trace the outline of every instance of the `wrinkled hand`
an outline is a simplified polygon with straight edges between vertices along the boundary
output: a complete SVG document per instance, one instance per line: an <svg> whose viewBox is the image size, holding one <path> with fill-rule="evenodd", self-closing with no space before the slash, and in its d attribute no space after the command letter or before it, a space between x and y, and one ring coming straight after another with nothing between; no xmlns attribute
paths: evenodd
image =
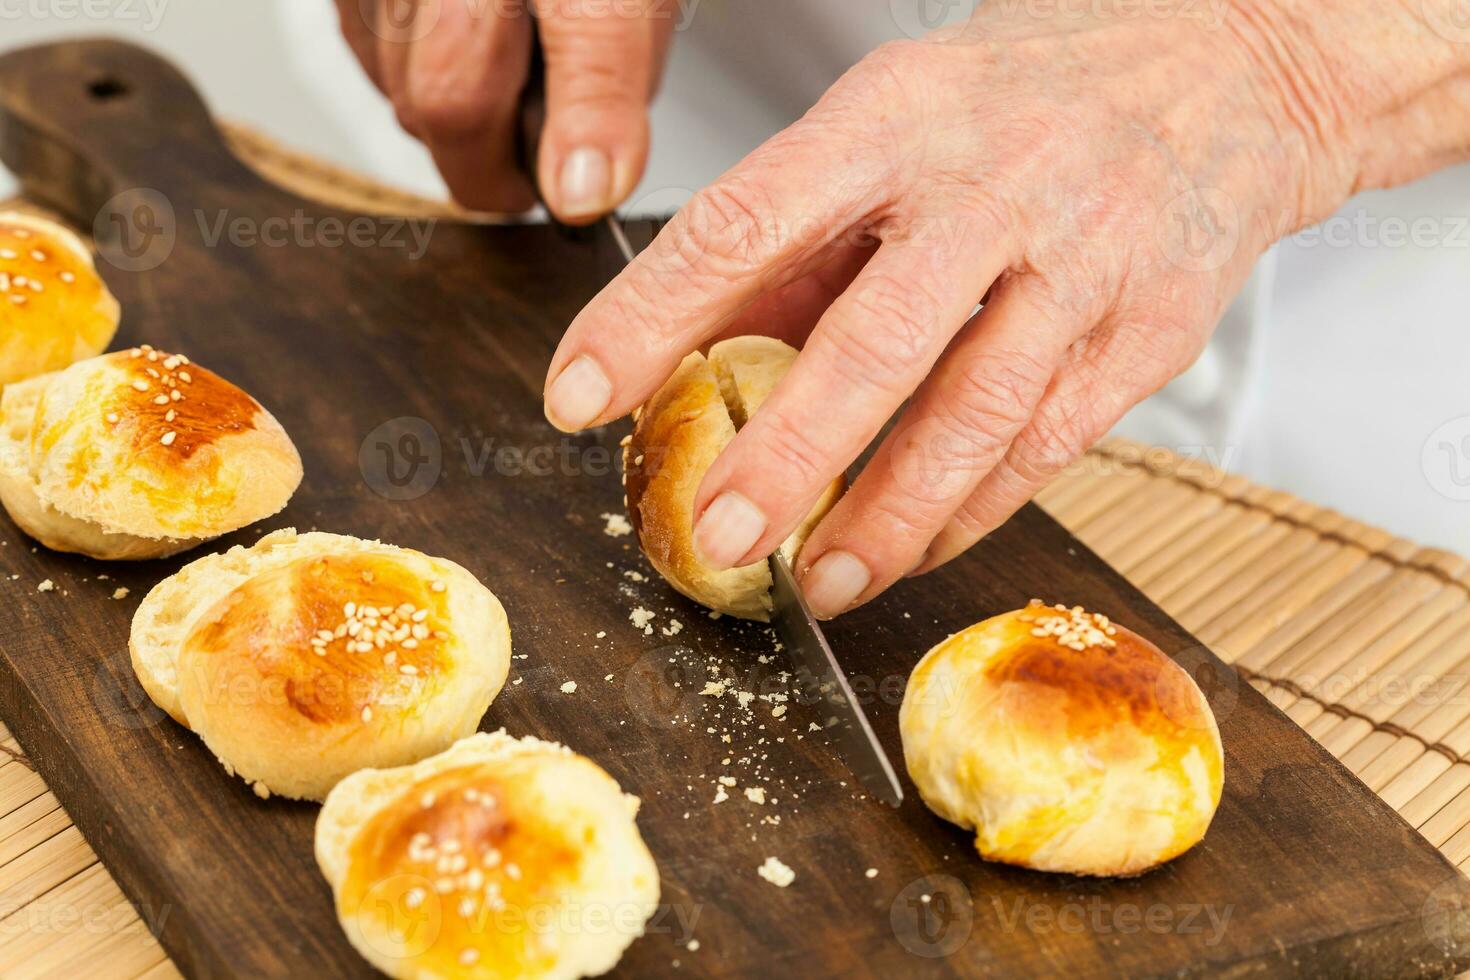
<svg viewBox="0 0 1470 980"><path fill-rule="evenodd" d="M336 0L345 37L375 84L390 98L403 128L427 145L453 196L465 206L486 211L521 212L536 202L532 187L517 168L518 107L531 59L532 24L524 0ZM587 223L608 212L630 194L642 175L650 142L646 107L655 92L677 12L671 0L627 0L614 4L588 4L578 0L531 0L545 53L547 117L538 156L537 179L549 207L566 223Z"/></svg>
<svg viewBox="0 0 1470 980"><path fill-rule="evenodd" d="M1314 9L1352 7L1350 0L1325 0L1288 17L1268 0L1234 0L1214 27L1178 10L1179 15L1080 20L1075 13L1040 21L986 3L968 26L927 40L886 45L857 65L807 114L689 202L652 245L575 319L549 369L547 417L567 431L607 422L646 400L686 353L723 334L770 333L805 347L792 371L711 468L696 495L696 547L720 568L758 560L775 549L834 476L845 470L900 407L903 413L851 490L808 539L797 569L814 610L828 617L869 599L905 574L932 570L996 527L1139 402L1192 362L1256 258L1270 242L1326 214L1359 185L1406 177L1410 152L1383 153L1370 174L1359 124L1376 107L1392 113L1412 100L1372 79L1346 41L1337 64L1306 19ZM1408 56L1445 60L1441 42ZM1390 44L1387 27L1370 42Z"/></svg>

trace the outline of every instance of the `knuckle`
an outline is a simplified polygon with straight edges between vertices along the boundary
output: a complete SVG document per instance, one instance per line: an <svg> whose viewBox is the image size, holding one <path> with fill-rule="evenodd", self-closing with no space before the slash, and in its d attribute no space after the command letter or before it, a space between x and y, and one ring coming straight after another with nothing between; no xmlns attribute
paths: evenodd
<svg viewBox="0 0 1470 980"><path fill-rule="evenodd" d="M405 108L417 125L427 130L449 134L468 134L484 129L503 109L505 100L490 88L466 83L463 79L435 73L418 75L410 78L404 100Z"/></svg>
<svg viewBox="0 0 1470 980"><path fill-rule="evenodd" d="M763 224L772 217L769 199L754 183L736 178L729 178L717 182L698 193L684 206L674 227L673 244L685 259L713 266L711 270L717 274L757 265L765 251Z"/></svg>
<svg viewBox="0 0 1470 980"><path fill-rule="evenodd" d="M819 488L830 478L826 473L825 455L820 447L794 424L783 419L776 419L762 429L759 449L776 465L772 475L776 483L793 496L798 496L811 488Z"/></svg>
<svg viewBox="0 0 1470 980"><path fill-rule="evenodd" d="M1038 489L1088 449L1095 438L1096 428L1090 411L1082 399L1073 399L1040 412L1017 438L1010 456L1010 466L1026 485Z"/></svg>
<svg viewBox="0 0 1470 980"><path fill-rule="evenodd" d="M881 528L881 538L890 550L894 550L894 545L905 551L915 544L922 546L929 542L944 522L944 516L933 502L915 498L885 494L870 504L870 513L865 523Z"/></svg>
<svg viewBox="0 0 1470 980"><path fill-rule="evenodd" d="M965 430L986 434L1013 434L1030 419L1034 407L1051 379L1051 367L1027 352L1019 351L979 352L963 364L951 383L939 392L943 409Z"/></svg>
<svg viewBox="0 0 1470 980"><path fill-rule="evenodd" d="M934 344L935 325L931 311L936 308L935 299L916 283L904 282L885 274L871 276L847 298L848 314L834 321L833 346L838 370L848 382L906 394L914 373L928 361Z"/></svg>

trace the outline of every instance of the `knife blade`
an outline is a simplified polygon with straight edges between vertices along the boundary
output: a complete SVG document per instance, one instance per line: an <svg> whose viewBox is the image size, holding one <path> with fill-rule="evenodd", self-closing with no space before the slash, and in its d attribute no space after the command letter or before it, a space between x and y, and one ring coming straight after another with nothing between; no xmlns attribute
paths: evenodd
<svg viewBox="0 0 1470 980"><path fill-rule="evenodd" d="M770 558L773 583L772 596L772 623L786 653L796 669L797 688L804 703L820 705L827 715L821 723L847 765L873 795L895 808L903 803L903 792L896 774L831 647L797 585L791 564L779 551Z"/></svg>
<svg viewBox="0 0 1470 980"><path fill-rule="evenodd" d="M789 561L778 551L770 560L773 585L772 625L795 670L798 694L806 704L820 705L825 714L821 728L830 735L839 755L872 795L894 807L902 805L903 793L892 764L880 744L824 634L802 596ZM536 35L529 75L522 95L518 155L525 171L535 185L535 157L545 116L544 61ZM634 262L635 252L616 213L607 215L602 221L626 263ZM549 219L564 233L575 236L579 230L561 228L548 208Z"/></svg>

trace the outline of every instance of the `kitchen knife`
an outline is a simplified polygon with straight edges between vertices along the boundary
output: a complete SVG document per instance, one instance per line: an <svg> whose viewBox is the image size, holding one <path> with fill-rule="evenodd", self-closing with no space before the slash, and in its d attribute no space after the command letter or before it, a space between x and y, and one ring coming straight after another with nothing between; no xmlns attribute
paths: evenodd
<svg viewBox="0 0 1470 980"><path fill-rule="evenodd" d="M788 560L778 552L770 558L773 587L772 623L782 647L795 668L796 688L802 703L819 706L823 714L821 729L828 733L846 764L873 795L896 808L902 803L903 793L893 767L879 742L821 628L803 598ZM536 184L536 153L545 116L544 61L537 36L533 30L533 52L526 86L522 93L518 156L524 170ZM636 256L624 228L614 213L609 215L602 221L627 264ZM564 233L576 236L585 232L558 225Z"/></svg>

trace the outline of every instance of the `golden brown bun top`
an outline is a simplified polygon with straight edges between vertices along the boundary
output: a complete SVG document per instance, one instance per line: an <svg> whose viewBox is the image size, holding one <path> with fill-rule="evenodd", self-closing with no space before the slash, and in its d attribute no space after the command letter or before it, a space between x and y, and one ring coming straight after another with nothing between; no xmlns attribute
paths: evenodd
<svg viewBox="0 0 1470 980"><path fill-rule="evenodd" d="M350 845L347 877L340 889L338 905L343 916L376 916L385 933L399 923L404 909L425 909L431 920L424 924L437 938L431 947L422 951L416 965L428 975L452 976L465 972L465 949L475 964L506 977L542 975L555 964L554 951L528 941L526 922L537 909L554 909L567 893L575 893L598 834L598 824L561 812L551 821L537 807L546 765L580 767L586 764L570 755L549 760L545 754L529 754L486 764L469 764L442 771L410 784L408 791L370 817Z"/></svg>
<svg viewBox="0 0 1470 980"><path fill-rule="evenodd" d="M1176 760L1196 748L1213 767L1211 777L1217 788L1223 781L1214 716L1190 677L1153 643L1102 615L1088 613L1080 607L1055 607L1035 601L1025 608L988 619L948 638L916 670L916 674L939 667L942 658L978 657L981 681L953 694L994 705L997 689L1004 699L1007 723L1044 747L1050 742L1058 752L1086 743L1106 762L1110 752L1131 760L1141 749L1140 735ZM956 709L965 717L963 701Z"/></svg>
<svg viewBox="0 0 1470 980"><path fill-rule="evenodd" d="M299 730L345 725L356 727L372 721L372 710L411 713L452 669L457 641L451 628L445 583L425 575L429 560L413 553L369 552L301 558L246 579L202 616L185 639L179 661L180 675L197 684L205 696L249 699L248 725L285 726Z"/></svg>
<svg viewBox="0 0 1470 980"><path fill-rule="evenodd" d="M42 499L65 514L100 524L105 529L158 538L212 537L268 516L283 507L301 479L300 457L277 421L246 392L183 356L145 346L88 359L50 377L36 407L30 438L31 469Z"/></svg>
<svg viewBox="0 0 1470 980"><path fill-rule="evenodd" d="M63 226L33 216L9 212L0 213L0 385L56 370L102 351L116 332L120 308L96 270L90 253L78 238Z"/></svg>

